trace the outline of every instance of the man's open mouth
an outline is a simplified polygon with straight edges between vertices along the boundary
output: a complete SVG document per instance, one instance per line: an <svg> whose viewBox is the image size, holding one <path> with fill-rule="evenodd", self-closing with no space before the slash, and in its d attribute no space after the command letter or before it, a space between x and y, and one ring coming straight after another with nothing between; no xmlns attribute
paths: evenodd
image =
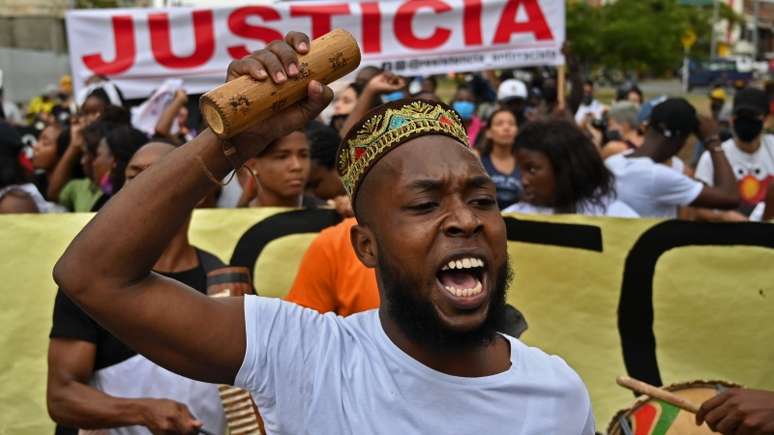
<svg viewBox="0 0 774 435"><path fill-rule="evenodd" d="M437 278L442 287L453 296L460 298L468 298L477 296L483 292L483 287L485 268L485 263L482 258L474 256L466 256L450 260L443 266L437 274Z"/></svg>

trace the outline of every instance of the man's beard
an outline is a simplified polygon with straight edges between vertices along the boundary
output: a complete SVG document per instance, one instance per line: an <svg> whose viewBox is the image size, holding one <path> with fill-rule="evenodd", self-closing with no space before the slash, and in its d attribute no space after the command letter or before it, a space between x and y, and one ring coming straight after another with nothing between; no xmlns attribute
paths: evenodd
<svg viewBox="0 0 774 435"><path fill-rule="evenodd" d="M445 328L430 300L419 298L416 289L421 285L404 278L399 267L396 267L382 256L378 256L378 268L383 294L387 303L387 313L410 340L438 353L447 353L487 345L494 340L498 331L503 331L506 323L506 291L512 279L512 272L508 260L497 270L485 321L474 330L461 332Z"/></svg>

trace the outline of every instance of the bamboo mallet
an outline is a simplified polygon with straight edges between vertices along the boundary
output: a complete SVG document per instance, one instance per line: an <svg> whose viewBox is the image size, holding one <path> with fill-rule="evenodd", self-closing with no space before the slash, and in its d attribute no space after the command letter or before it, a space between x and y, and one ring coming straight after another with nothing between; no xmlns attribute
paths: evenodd
<svg viewBox="0 0 774 435"><path fill-rule="evenodd" d="M637 393L646 395L663 401L686 411L696 414L700 407L696 404L684 398L665 390L627 376L619 376L616 380L617 384L633 391Z"/></svg>
<svg viewBox="0 0 774 435"><path fill-rule="evenodd" d="M299 74L278 85L269 78L262 81L255 80L248 76L241 76L206 93L200 98L200 108L202 115L213 132L223 139L227 139L245 130L251 125L266 119L306 97L308 82L314 80L327 84L340 78L357 68L361 58L359 46L353 36L345 30L336 29L310 42L309 53L298 57Z"/></svg>

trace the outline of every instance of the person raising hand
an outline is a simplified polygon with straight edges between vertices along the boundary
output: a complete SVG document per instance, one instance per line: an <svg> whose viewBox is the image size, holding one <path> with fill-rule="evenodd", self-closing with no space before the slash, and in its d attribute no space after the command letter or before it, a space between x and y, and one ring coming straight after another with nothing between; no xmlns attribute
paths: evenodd
<svg viewBox="0 0 774 435"><path fill-rule="evenodd" d="M224 383L247 389L255 399L268 433L296 434L310 431L341 434L444 433L510 434L514 432L565 435L594 435L594 423L589 394L579 376L560 358L528 346L503 331L507 321L506 296L510 274L505 223L496 204L496 187L469 146L461 118L445 104L418 100L394 101L374 109L354 125L340 147L336 165L358 221L350 230L350 241L360 263L375 270L381 301L379 308L343 318L319 313L282 300L257 296L209 298L180 283L152 273L152 266L201 197L217 186L226 173L315 117L332 100L333 91L317 82L309 82L306 98L222 144L209 129L142 173L108 203L70 245L54 269L55 280L84 311L135 350L160 365L185 376L207 382ZM229 78L244 75L281 84L298 74L298 53L307 53L310 41L304 34L293 33L231 66ZM203 318L211 327L201 328Z"/></svg>
<svg viewBox="0 0 774 435"><path fill-rule="evenodd" d="M733 388L725 391L704 402L695 417L696 424L701 425L704 421L714 431L727 435L774 435L774 392L770 391L738 388Z"/></svg>
<svg viewBox="0 0 774 435"><path fill-rule="evenodd" d="M369 110L382 103L381 98L384 95L402 91L406 88L405 80L399 76L388 71L384 71L370 79L359 97L355 106L344 123L339 133L343 138L349 131Z"/></svg>

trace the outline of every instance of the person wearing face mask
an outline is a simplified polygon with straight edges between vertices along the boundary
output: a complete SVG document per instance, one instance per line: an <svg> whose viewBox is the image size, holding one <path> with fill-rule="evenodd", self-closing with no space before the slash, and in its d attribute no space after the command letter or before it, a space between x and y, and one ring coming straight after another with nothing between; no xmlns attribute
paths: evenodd
<svg viewBox="0 0 774 435"><path fill-rule="evenodd" d="M461 86L457 90L452 101L451 105L455 111L459 114L464 124L468 134L468 139L471 144L475 144L478 136L482 128L483 124L481 120L476 113L476 105L475 98L471 90L465 86Z"/></svg>
<svg viewBox="0 0 774 435"><path fill-rule="evenodd" d="M694 108L684 98L669 98L653 107L644 135L644 143L631 153L620 153L607 158L604 163L616 178L616 190L619 198L643 217L677 218L678 207L688 206L733 209L739 206L739 198L732 170L720 147L717 124L709 118L699 119ZM715 186L708 186L681 173L663 164L680 152L693 133L710 149L714 173L713 180Z"/></svg>
<svg viewBox="0 0 774 435"><path fill-rule="evenodd" d="M733 137L721 144L722 151L728 159L736 178L741 203L739 209L722 212L711 210L701 210L697 212L699 219L717 221L760 220L763 214L764 200L774 177L774 136L763 133L764 118L769 114L769 99L763 90L752 88L746 88L737 92L734 98L731 122ZM696 168L695 177L708 185L713 185L714 172L709 152L704 152Z"/></svg>
<svg viewBox="0 0 774 435"><path fill-rule="evenodd" d="M605 105L604 105L594 98L594 82L587 79L583 86L583 96L580 107L578 109L575 115L575 119L578 124L582 125L594 119L601 119L607 109Z"/></svg>

